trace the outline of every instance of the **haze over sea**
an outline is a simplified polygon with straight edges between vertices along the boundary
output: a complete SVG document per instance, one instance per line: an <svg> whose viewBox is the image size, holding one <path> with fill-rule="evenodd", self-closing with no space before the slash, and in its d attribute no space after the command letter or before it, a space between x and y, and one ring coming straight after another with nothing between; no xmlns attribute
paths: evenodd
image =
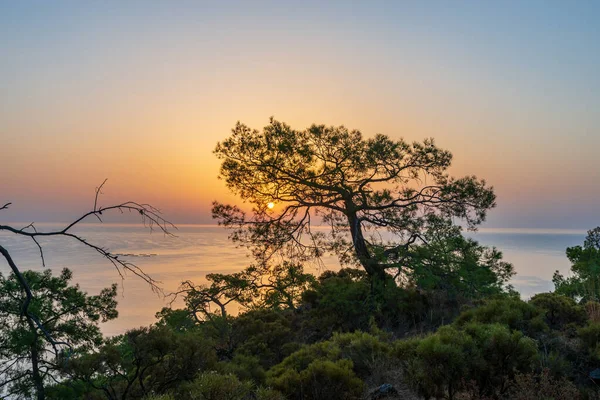
<svg viewBox="0 0 600 400"><path fill-rule="evenodd" d="M190 280L197 284L205 282L205 274L237 272L253 261L247 257L245 249L238 248L228 240L228 232L222 227L207 225L179 225L174 237L166 236L156 231L152 233L138 225L114 224L85 224L77 228L76 232L95 244L109 248L113 253L136 254L127 258L159 282L166 293L176 290L182 280ZM155 321L155 313L168 304L167 300L152 292L148 284L131 273L122 281L111 263L93 250L67 238L47 238L40 241L44 249L46 267L57 273L63 268L70 268L74 273L74 281L90 294L96 294L103 288L114 282L119 284L119 318L102 325L105 335L114 335L136 327L149 325ZM565 255L566 247L582 244L585 236L585 231L568 230L481 229L477 232L467 234L486 246L494 246L503 252L505 261L513 263L517 274L511 282L524 299L536 293L548 291L553 288L551 280L554 271L558 270L567 275L570 265ZM3 245L10 251L21 270L31 269L42 270L39 251L34 242L6 233L0 233ZM329 256L323 259L326 269L338 269L339 265L335 257ZM38 230L48 230L59 226L52 224L38 224ZM317 274L324 268L313 265L308 269ZM2 264L0 270L3 274L8 273L8 265Z"/></svg>

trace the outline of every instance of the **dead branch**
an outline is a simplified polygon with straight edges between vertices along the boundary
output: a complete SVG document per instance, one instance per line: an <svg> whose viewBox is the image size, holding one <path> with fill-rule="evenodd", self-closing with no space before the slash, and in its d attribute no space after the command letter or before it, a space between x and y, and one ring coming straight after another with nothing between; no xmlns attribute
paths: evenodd
<svg viewBox="0 0 600 400"><path fill-rule="evenodd" d="M159 283L137 266L113 253L108 249L90 242L81 236L72 232L73 228L90 217L95 217L102 223L101 215L106 212L114 211L125 212L134 212L140 215L143 225L153 231L156 227L166 235L173 235L170 229L177 229L173 224L162 217L159 209L150 205L129 201L124 203L103 207L98 206L98 200L102 188L106 182L106 179L95 191L94 208L68 224L62 229L44 232L37 230L33 222L20 229L7 225L0 225L0 231L5 231L31 239L39 249L42 264L45 268L45 262L43 248L38 240L43 237L69 237L94 250L111 262L122 279L124 279L124 273L128 271L139 277L148 283L153 291L161 295L164 291L159 287ZM65 346L71 349L70 343L55 341L36 316L29 311L29 306L33 298L30 286L15 263L7 249L0 245L0 253L5 258L18 281L25 296L20 313L27 319L29 325L37 327L54 350L55 354L59 354L58 346ZM5 203L0 210L8 208L12 203Z"/></svg>

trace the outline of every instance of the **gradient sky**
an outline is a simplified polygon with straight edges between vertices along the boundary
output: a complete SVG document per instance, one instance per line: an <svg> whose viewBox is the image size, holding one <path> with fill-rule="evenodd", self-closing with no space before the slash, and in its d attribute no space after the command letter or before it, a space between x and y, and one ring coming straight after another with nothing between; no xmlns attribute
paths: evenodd
<svg viewBox="0 0 600 400"><path fill-rule="evenodd" d="M65 221L92 207L94 188L108 177L103 203L132 199L156 204L176 223L212 223L209 212L211 200L233 200L217 177L219 163L212 153L216 142L228 136L237 119L257 129L267 124L270 115L301 129L314 122L359 128L366 136L381 133L416 141L431 136L454 154L453 175L476 174L495 186L499 205L490 213L486 227L591 228L600 224L600 23L600 2L571 1L383 2L268 2L51 2L7 1L0 4L0 203L13 201L13 208L0 214L5 221Z"/></svg>

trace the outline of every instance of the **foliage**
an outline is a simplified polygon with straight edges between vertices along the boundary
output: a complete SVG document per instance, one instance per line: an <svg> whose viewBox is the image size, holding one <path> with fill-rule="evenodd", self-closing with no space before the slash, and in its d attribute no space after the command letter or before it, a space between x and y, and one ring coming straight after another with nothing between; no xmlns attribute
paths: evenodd
<svg viewBox="0 0 600 400"><path fill-rule="evenodd" d="M536 343L519 332L511 331L504 325L471 323L460 329L450 326L441 327L437 332L422 339L413 339L399 342L395 346L394 352L404 365L406 379L420 393L426 397L447 397L452 400L457 393L464 389L466 382L474 381L478 388L480 396L504 394L509 387L509 383L516 371L526 372L530 371L537 356Z"/></svg>
<svg viewBox="0 0 600 400"><path fill-rule="evenodd" d="M245 308L256 308L295 309L300 299L301 294L314 282L314 276L305 272L301 264L285 261L281 264L273 265L266 263L253 265L240 272L229 274L208 274L206 278L210 284L202 286L196 286L190 281L183 281L180 292L185 294L185 301L187 308L198 321L214 319L216 315L227 318L227 305L234 303ZM217 314L212 309L213 305L217 307Z"/></svg>
<svg viewBox="0 0 600 400"><path fill-rule="evenodd" d="M251 393L253 388L251 383L247 382L242 382L234 375L224 375L213 372L207 372L202 374L192 382L182 384L177 390L177 398L183 400L244 400Z"/></svg>
<svg viewBox="0 0 600 400"><path fill-rule="evenodd" d="M578 334L584 345L593 352L594 352L599 361L600 359L600 323L593 322L578 330Z"/></svg>
<svg viewBox="0 0 600 400"><path fill-rule="evenodd" d="M267 383L291 398L308 399L333 398L337 399L354 398L360 396L364 388L362 380L370 374L375 365L387 359L390 350L388 345L377 337L363 332L336 334L330 340L307 346L292 354L270 370L267 376Z"/></svg>
<svg viewBox="0 0 600 400"><path fill-rule="evenodd" d="M261 387L256 390L256 391L255 395L257 400L285 400L285 396L279 392L275 390L268 388Z"/></svg>
<svg viewBox="0 0 600 400"><path fill-rule="evenodd" d="M365 278L365 274L357 270L343 269L338 272L326 272L319 278L319 282L303 294L304 303L310 307L308 312L311 316L306 320L304 330L312 332L311 336L317 339L329 337L334 331L350 331L359 329L368 330L370 317L374 310L374 305L369 282Z"/></svg>
<svg viewBox="0 0 600 400"><path fill-rule="evenodd" d="M153 393L162 394L176 387L184 382L192 380L200 371L215 368L217 359L211 341L196 332L178 333L163 327L150 327L131 330L124 334L110 339L96 352L77 357L69 361L67 371L72 381L85 383L90 391L100 390L110 399L140 398Z"/></svg>
<svg viewBox="0 0 600 400"><path fill-rule="evenodd" d="M276 370L268 379L268 383L281 392L289 399L303 399L307 400L332 399L359 399L364 389L362 381L356 376L352 370L353 363L350 360L342 359L335 361L324 359L317 359L309 363L303 370L288 369Z"/></svg>
<svg viewBox="0 0 600 400"><path fill-rule="evenodd" d="M511 296L486 299L480 306L466 310L462 314L458 316L454 323L458 327L464 326L471 322L475 322L487 324L491 324L495 323L505 325L511 329L521 331L530 336L535 337L540 333L548 329L543 317L542 311L531 304L525 302L516 297Z"/></svg>
<svg viewBox="0 0 600 400"><path fill-rule="evenodd" d="M475 352L473 340L466 334L451 327L442 327L434 334L420 340L416 339L398 342L395 347L395 354L403 362L406 379L419 393L428 397L445 397L447 392L451 400L458 388L462 378L468 375L468 364L471 354Z"/></svg>
<svg viewBox="0 0 600 400"><path fill-rule="evenodd" d="M164 327L179 332L186 332L197 328L197 321L188 309L174 309L167 307L163 307L160 311L155 314L155 316L158 320L156 323L157 326Z"/></svg>
<svg viewBox="0 0 600 400"><path fill-rule="evenodd" d="M261 387L255 388L251 382L247 381L242 381L232 374L223 374L212 371L213 372L205 372L198 376L194 381L185 383L178 387L175 391L176 395L174 398L185 400L245 400L251 398L258 400L284 400L285 398L281 393L269 388Z"/></svg>
<svg viewBox="0 0 600 400"><path fill-rule="evenodd" d="M46 386L56 377L63 364L71 357L99 346L102 342L102 335L98 326L99 322L117 318L116 303L116 285L102 290L99 295L89 296L76 285L71 284L72 272L65 268L59 276L53 276L49 269L42 272L24 271L23 275L30 287L33 297L29 307L29 312L37 317L38 325L23 317L23 302L22 287L13 273L6 277L0 273L0 357L2 361L0 376L2 380L0 386L6 394L10 393L14 397L28 398L34 395L34 389ZM46 341L47 337L53 338L51 342Z"/></svg>
<svg viewBox="0 0 600 400"><path fill-rule="evenodd" d="M413 246L407 247L405 251L400 253L406 267L397 276L406 284L413 285L420 289L442 291L452 298L479 299L504 292L508 281L515 273L512 265L502 260L502 254L494 248L489 248L479 245L477 241L465 238L461 233L459 228L444 220L440 220L429 227L424 235L427 245Z"/></svg>
<svg viewBox="0 0 600 400"><path fill-rule="evenodd" d="M571 269L572 276L567 278L556 271L553 277L556 293L564 295L584 302L589 300L596 301L600 301L600 226L590 231L589 230L583 246L576 246L567 248L566 253L568 258L572 264Z"/></svg>
<svg viewBox="0 0 600 400"><path fill-rule="evenodd" d="M242 314L232 322L232 341L235 348L236 356L244 355L256 357L259 363L263 368L267 369L278 363L291 353L296 350L299 345L294 345L296 338L296 333L292 327L292 323L286 314L273 310L253 310Z"/></svg>
<svg viewBox="0 0 600 400"><path fill-rule="evenodd" d="M447 173L452 157L450 153L437 147L432 139L410 144L402 140L395 141L382 134L366 140L359 131L351 131L345 128L314 125L304 131L299 131L272 119L263 131L253 130L240 123L235 126L230 137L217 145L215 153L222 161L220 175L234 193L254 206L251 216L235 206L214 203L213 216L223 225L233 229L232 239L249 245L258 259L268 258L277 251L290 259L303 259L318 256L329 250L336 252L342 261L359 263L371 277L385 278L385 270L403 268L399 252L421 238L423 231L434 221L462 218L471 229L484 220L488 209L496 205L493 190L472 176L456 179L449 177ZM313 216L319 216L331 229L327 235L310 230ZM395 239L390 243L375 235L370 235L375 229L388 230ZM273 209L266 206L270 203L277 204Z"/></svg>
<svg viewBox="0 0 600 400"><path fill-rule="evenodd" d="M588 318L586 310L583 306L579 305L571 298L555 293L539 293L532 297L529 303L535 307L544 311L545 321L551 329L563 329L570 324L582 325L586 322Z"/></svg>

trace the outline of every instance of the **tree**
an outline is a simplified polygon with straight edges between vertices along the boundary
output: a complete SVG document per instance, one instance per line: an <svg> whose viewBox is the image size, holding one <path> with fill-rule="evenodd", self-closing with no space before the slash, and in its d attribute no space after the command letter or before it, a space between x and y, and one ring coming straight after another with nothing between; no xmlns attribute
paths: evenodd
<svg viewBox="0 0 600 400"><path fill-rule="evenodd" d="M452 298L459 298L471 300L499 294L511 289L508 282L514 274L513 265L502 260L502 253L496 249L479 245L477 241L463 236L458 227L452 225L447 221L440 221L432 226L423 234L428 245L412 246L402 253L405 265L411 267L399 269L397 276L402 281L409 285L413 285L420 289L442 291L446 293Z"/></svg>
<svg viewBox="0 0 600 400"><path fill-rule="evenodd" d="M359 131L314 124L304 131L298 131L283 123L272 119L262 132L237 123L231 136L216 146L215 153L222 161L220 175L232 192L254 206L250 215L238 207L214 202L212 212L219 223L233 230L231 239L251 246L256 257L269 259L275 252L299 259L320 256L324 250L335 251L343 262L357 261L370 276L385 279L387 269L402 267L401 251L417 241L423 241L422 233L433 220L459 218L470 228L474 228L484 220L487 211L495 205L495 195L485 182L472 176L456 179L447 174L452 158L450 153L437 147L432 138L410 144L401 139L395 140L380 134L366 140ZM315 232L312 227L315 216L330 227L328 233ZM392 234L393 240L387 243L379 233L385 229Z"/></svg>
<svg viewBox="0 0 600 400"><path fill-rule="evenodd" d="M100 345L103 338L97 323L117 318L116 303L116 285L103 289L98 296L89 296L76 285L71 285L72 275L70 270L64 269L59 276L52 276L50 269L43 272L25 271L22 275L28 283L33 297L29 307L30 312L36 316L39 327L30 319L22 317L21 285L14 273L6 277L0 273L0 357L3 366L0 372L2 392L16 398L30 398L34 393L44 393L44 386L49 382L54 383L66 360L75 353L88 350ZM55 344L66 344L70 350L59 352L46 341L41 330L52 338Z"/></svg>
<svg viewBox="0 0 600 400"><path fill-rule="evenodd" d="M227 309L233 303L245 309L268 309L272 310L295 309L301 298L303 292L308 289L314 281L314 276L304 272L302 265L284 261L283 263L272 266L265 264L252 265L239 272L230 274L207 274L208 285L195 285L190 281L184 281L177 292L172 294L172 304L179 295L183 294L188 315L198 324L207 327L207 322L220 341L220 351L230 357L233 350L232 325ZM162 316L168 316L176 311L162 310Z"/></svg>
<svg viewBox="0 0 600 400"><path fill-rule="evenodd" d="M234 302L240 306L246 308L252 307L277 309L284 308L294 309L299 301L303 292L308 289L315 279L313 275L305 273L302 265L284 261L283 263L271 266L267 264L261 264L252 265L237 273L227 274L214 273L206 275L209 285L195 285L190 281L184 281L180 287L179 291L172 294L174 302L180 294L184 294L186 307L198 323L205 321L212 321L217 316L227 320L227 307Z"/></svg>
<svg viewBox="0 0 600 400"><path fill-rule="evenodd" d="M170 235L170 229L175 227L160 215L160 211L151 205L129 201L115 205L103 206L99 205L99 198L106 180L96 189L93 208L61 229L50 231L38 231L34 223L21 228L17 228L13 226L0 224L0 232L10 233L33 241L39 249L42 266L45 267L44 252L39 240L48 237L57 237L68 238L96 251L113 265L120 276L124 278L124 272L128 271L147 282L154 291L161 292L157 282L136 265L113 253L108 249L88 241L83 237L73 232L76 226L89 218L94 216L100 223L104 214L116 211L121 213L128 212L139 214L143 224L152 230L157 226L165 235ZM57 357L59 354L59 347L69 347L69 343L55 340L42 324L40 318L31 307L34 302L35 298L29 283L14 261L8 249L0 244L0 253L7 262L13 274L21 289L23 296L21 300L20 315L27 320L29 326L36 329L41 337L52 346ZM36 378L34 381L38 400L46 399L42 381ZM12 203L9 202L0 207L0 211L8 209ZM35 372L37 367L33 365L33 375L38 376L39 372Z"/></svg>
<svg viewBox="0 0 600 400"><path fill-rule="evenodd" d="M96 351L87 353L70 359L65 368L70 380L65 383L83 383L86 393L103 393L108 400L138 399L151 394L163 394L176 388L184 382L193 380L200 371L214 368L217 362L212 342L198 332L177 332L165 327L153 326L149 328L133 329L121 335L109 339Z"/></svg>
<svg viewBox="0 0 600 400"><path fill-rule="evenodd" d="M557 293L582 301L600 301L600 226L588 232L583 246L577 246L566 248L566 254L569 260L572 264L571 268L572 276L566 279L557 270L553 277L553 282Z"/></svg>

